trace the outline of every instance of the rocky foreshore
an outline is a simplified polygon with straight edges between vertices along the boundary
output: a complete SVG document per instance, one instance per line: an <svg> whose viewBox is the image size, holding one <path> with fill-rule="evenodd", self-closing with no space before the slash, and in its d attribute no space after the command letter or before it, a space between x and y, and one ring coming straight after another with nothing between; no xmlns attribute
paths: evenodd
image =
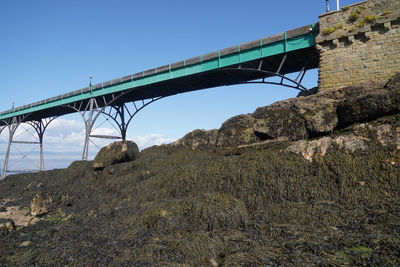
<svg viewBox="0 0 400 267"><path fill-rule="evenodd" d="M400 264L400 108L400 73L384 84L366 84L289 99L259 108L252 114L239 115L228 120L217 130L195 130L172 144L152 147L139 152L134 142L113 143L101 150L93 162L74 162L67 169L9 176L0 183L0 266L44 265L59 266L71 265L86 266L223 266L373 265L395 266Z"/></svg>

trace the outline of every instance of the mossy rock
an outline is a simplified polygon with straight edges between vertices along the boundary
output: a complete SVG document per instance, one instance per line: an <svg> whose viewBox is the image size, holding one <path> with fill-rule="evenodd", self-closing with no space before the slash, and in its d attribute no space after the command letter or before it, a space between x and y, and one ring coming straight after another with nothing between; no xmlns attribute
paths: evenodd
<svg viewBox="0 0 400 267"><path fill-rule="evenodd" d="M215 144L219 147L240 145L252 143L256 142L260 140L255 134L254 136L253 127L253 122L254 120L250 114L242 114L244 115L239 115L231 118L223 123L218 131L218 136Z"/></svg>
<svg viewBox="0 0 400 267"><path fill-rule="evenodd" d="M196 149L202 147L216 146L215 145L218 131L216 129L210 130L197 129L187 134L182 138L172 144L172 145L190 147L188 148Z"/></svg>
<svg viewBox="0 0 400 267"><path fill-rule="evenodd" d="M285 137L291 140L296 140L307 139L308 135L307 130L305 126L305 120L296 112L290 108L277 106L272 108L269 106L267 107L258 108L253 114L254 119L254 123L253 128L255 135L264 140L267 139L272 139L280 137Z"/></svg>

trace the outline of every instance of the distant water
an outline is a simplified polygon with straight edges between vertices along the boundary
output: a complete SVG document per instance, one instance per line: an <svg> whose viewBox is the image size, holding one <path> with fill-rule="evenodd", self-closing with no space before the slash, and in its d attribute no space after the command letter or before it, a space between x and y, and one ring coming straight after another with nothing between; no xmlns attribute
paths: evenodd
<svg viewBox="0 0 400 267"><path fill-rule="evenodd" d="M11 157L9 160L8 168L8 175L16 174L26 170L31 171L39 171L40 162L38 156L35 155L28 158L15 158ZM66 168L74 161L81 160L81 155L45 155L45 170L59 169ZM4 161L4 156L0 158L0 167L2 171ZM91 159L93 158L88 158Z"/></svg>

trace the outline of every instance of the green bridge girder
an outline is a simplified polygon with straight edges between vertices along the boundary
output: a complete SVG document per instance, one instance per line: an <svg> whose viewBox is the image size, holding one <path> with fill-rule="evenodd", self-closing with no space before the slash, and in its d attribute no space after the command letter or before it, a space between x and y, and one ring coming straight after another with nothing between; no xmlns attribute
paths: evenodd
<svg viewBox="0 0 400 267"><path fill-rule="evenodd" d="M218 86L235 84L259 78L257 75L241 74L234 78L230 75L223 74L223 70L228 68L255 67L262 59L264 65L263 70L270 71L276 71L284 53L290 58L281 71L284 74L300 71L305 60L312 60L307 67L309 69L318 67L318 56L314 48L315 38L319 33L318 24L311 24L296 29L218 51L138 73L130 75L88 87L44 100L5 111L0 113L0 125L5 125L8 119L19 116L29 114L29 120L37 120L53 116L58 116L74 112L76 112L63 106L76 102L89 100L93 98L104 99L116 93L130 91L121 101L134 101L163 96L167 96L190 91L204 89Z"/></svg>

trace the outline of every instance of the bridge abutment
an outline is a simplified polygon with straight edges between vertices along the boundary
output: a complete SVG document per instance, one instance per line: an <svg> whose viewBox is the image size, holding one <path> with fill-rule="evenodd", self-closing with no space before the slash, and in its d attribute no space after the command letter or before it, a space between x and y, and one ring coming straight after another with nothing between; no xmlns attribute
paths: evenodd
<svg viewBox="0 0 400 267"><path fill-rule="evenodd" d="M396 0L368 0L352 5L344 7L340 11L329 12L319 16L320 24L320 33L316 38L316 46L320 55L319 72L319 87L321 91L338 89L342 87L354 85L367 82L383 83L395 74L400 72L400 1Z"/></svg>

